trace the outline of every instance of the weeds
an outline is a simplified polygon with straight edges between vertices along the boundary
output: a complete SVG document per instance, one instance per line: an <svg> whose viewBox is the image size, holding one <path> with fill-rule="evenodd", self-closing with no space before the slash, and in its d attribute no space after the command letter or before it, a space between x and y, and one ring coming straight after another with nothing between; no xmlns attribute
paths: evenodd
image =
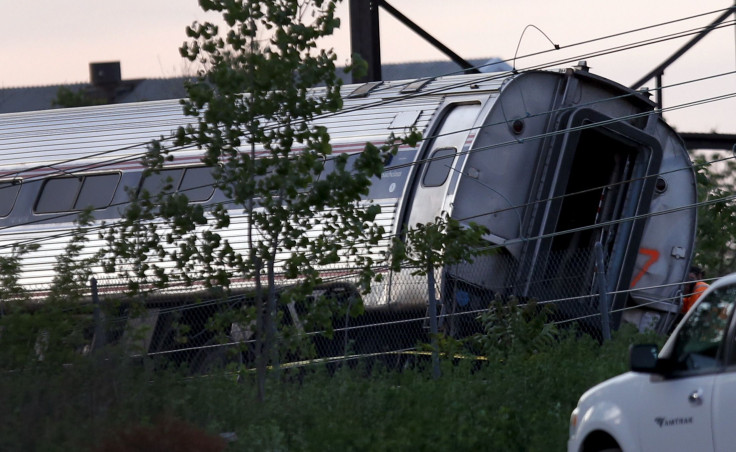
<svg viewBox="0 0 736 452"><path fill-rule="evenodd" d="M215 450L315 450L473 450L536 451L565 449L568 418L579 396L590 386L626 370L626 356L630 343L663 340L623 327L605 344L572 330L551 329L544 321L545 310L512 304L498 306L484 318L484 333L464 341L440 337L443 354L441 379L432 379L430 360L420 353L399 371L384 365L392 360L367 362L330 370L318 366L283 372L264 402L259 402L254 375L241 372L241 379L224 373L203 377L190 378L175 369L156 369L146 361L134 361L113 347L66 364L55 361L4 371L0 376L0 450L116 450L114 444L140 445L136 439L161 445L190 436L186 443L207 445ZM234 432L235 441L224 445L218 434Z"/></svg>

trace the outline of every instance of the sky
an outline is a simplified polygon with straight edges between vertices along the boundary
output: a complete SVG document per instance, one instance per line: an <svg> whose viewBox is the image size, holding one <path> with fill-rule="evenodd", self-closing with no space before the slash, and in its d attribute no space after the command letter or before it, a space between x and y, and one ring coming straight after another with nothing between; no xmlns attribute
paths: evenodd
<svg viewBox="0 0 736 452"><path fill-rule="evenodd" d="M669 0L514 0L389 0L390 4L465 59L496 57L514 61L517 70L546 64L556 68L573 66L578 59L585 59L592 72L628 86L633 84L684 45L690 37L670 40L652 45L639 45L625 51L605 52L614 48L697 28L712 22L720 12L609 39L603 37L727 8L735 4L730 0L673 1ZM123 79L172 77L194 74L197 68L179 56L178 49L186 39L185 28L195 20L218 19L203 13L196 0L127 0L123 1L77 0L37 0L30 2L3 0L0 4L0 17L4 18L0 33L0 88L88 82L90 62L120 61ZM736 93L736 28L732 25L712 32L664 72L664 99L665 119L679 131L736 133L736 97L692 106L685 105ZM380 15L382 61L388 63L446 60L444 55L383 10ZM342 27L320 45L337 51L338 63L347 61L350 54L348 2L344 0L337 8ZM552 50L552 43L560 45L560 50ZM656 82L650 80L645 86L654 87Z"/></svg>

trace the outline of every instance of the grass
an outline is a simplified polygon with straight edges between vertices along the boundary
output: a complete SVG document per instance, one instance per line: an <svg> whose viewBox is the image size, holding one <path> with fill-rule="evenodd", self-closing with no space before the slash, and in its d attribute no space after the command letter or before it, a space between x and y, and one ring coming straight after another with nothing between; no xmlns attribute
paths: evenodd
<svg viewBox="0 0 736 452"><path fill-rule="evenodd" d="M66 451L71 450L109 451L146 450L154 443L158 450L360 451L407 450L478 450L531 451L565 450L569 415L581 393L594 384L626 370L626 354L631 342L651 342L653 338L625 329L603 345L587 337L563 333L553 345L539 350L496 353L492 351L481 365L475 360L443 361L441 378L432 379L428 361L413 361L399 371L376 362L329 370L322 367L282 370L278 378L268 381L266 401L258 403L252 375L244 372L239 379L228 373L191 379L175 369L153 371L150 366L133 363L111 349L103 356L81 359L69 366L32 366L0 376L0 450ZM237 440L225 443L219 435L226 432L236 435Z"/></svg>

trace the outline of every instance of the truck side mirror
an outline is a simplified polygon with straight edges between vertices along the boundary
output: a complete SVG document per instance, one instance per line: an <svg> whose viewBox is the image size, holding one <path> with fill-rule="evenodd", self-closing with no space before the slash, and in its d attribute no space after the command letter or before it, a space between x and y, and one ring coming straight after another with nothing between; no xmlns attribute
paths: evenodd
<svg viewBox="0 0 736 452"><path fill-rule="evenodd" d="M654 344L635 344L630 347L629 352L629 366L631 371L637 372L652 373L657 370L658 352L658 346Z"/></svg>

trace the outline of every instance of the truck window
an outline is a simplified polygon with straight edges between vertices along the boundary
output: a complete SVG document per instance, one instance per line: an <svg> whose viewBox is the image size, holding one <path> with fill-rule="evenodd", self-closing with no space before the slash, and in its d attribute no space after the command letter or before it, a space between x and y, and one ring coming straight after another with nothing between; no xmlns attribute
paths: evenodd
<svg viewBox="0 0 736 452"><path fill-rule="evenodd" d="M680 330L674 348L677 369L695 372L706 372L714 370L722 366L722 348L723 340L736 299L736 286L729 286L715 290L694 307L694 311Z"/></svg>

